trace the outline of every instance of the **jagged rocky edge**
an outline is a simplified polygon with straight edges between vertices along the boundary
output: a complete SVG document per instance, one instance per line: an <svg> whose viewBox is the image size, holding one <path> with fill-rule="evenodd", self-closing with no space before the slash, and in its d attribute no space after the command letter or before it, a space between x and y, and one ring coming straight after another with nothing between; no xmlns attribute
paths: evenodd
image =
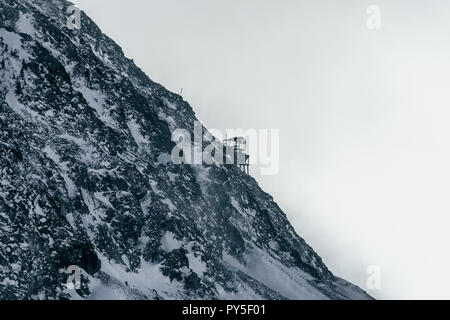
<svg viewBox="0 0 450 320"><path fill-rule="evenodd" d="M0 207L2 247L0 254L0 298L169 298L260 298L273 299L296 298L368 298L360 289L334 277L314 251L298 236L271 197L260 190L255 180L233 167L173 166L168 156L173 146L169 136L175 128L191 129L196 116L186 101L152 81L83 13L81 31L71 31L65 25L68 2L5 0L0 6L1 38L8 43L9 53L2 49L1 86L2 161L1 166L3 177ZM75 292L65 289L65 268L73 263L84 269L83 288ZM12 182L18 174L24 180ZM20 203L10 203L13 196Z"/></svg>

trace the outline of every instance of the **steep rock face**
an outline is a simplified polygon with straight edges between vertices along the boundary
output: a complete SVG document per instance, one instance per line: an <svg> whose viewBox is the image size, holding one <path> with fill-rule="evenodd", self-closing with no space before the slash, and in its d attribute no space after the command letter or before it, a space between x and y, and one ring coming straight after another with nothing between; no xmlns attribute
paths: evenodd
<svg viewBox="0 0 450 320"><path fill-rule="evenodd" d="M169 158L174 145L171 139L172 131L179 127L192 131L196 119L193 110L182 98L153 82L83 13L81 30L69 30L66 25L68 2L63 0L1 0L0 10L0 299L209 299L245 298L266 299L326 299L369 298L363 291L331 274L320 258L296 233L270 195L263 192L254 179L232 166L175 165ZM68 278L67 268L74 265L82 269L82 287L73 291L65 285Z"/></svg>

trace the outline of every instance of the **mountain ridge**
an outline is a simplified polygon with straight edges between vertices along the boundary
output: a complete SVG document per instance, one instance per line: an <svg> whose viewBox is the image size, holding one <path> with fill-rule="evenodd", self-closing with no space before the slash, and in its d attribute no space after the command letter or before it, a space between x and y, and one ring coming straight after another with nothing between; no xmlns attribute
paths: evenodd
<svg viewBox="0 0 450 320"><path fill-rule="evenodd" d="M174 144L170 136L177 127L192 131L196 116L190 105L180 97L154 82L125 55L120 47L104 34L92 20L82 12L81 30L69 30L66 25L68 2L64 0L4 0L0 5L0 152L0 299L319 299L366 299L370 297L357 287L333 275L318 256L293 229L284 213L267 193L261 190L255 180L234 166L176 165L169 160ZM82 269L81 289L73 290L67 287L67 268L73 264ZM210 141L214 138L203 128Z"/></svg>

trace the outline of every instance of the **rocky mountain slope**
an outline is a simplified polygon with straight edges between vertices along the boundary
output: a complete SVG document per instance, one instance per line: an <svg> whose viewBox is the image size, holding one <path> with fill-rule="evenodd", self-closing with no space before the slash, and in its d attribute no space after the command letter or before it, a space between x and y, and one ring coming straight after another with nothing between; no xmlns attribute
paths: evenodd
<svg viewBox="0 0 450 320"><path fill-rule="evenodd" d="M261 190L254 179L232 166L175 165L169 157L174 145L170 135L176 127L191 130L196 119L193 110L182 98L150 80L83 12L81 30L71 30L66 26L68 1L62 0L1 0L0 5L0 299L350 299L370 298L357 287L333 276L316 253L296 233L271 196ZM74 290L66 285L69 275L66 268L73 265L82 268L81 287Z"/></svg>

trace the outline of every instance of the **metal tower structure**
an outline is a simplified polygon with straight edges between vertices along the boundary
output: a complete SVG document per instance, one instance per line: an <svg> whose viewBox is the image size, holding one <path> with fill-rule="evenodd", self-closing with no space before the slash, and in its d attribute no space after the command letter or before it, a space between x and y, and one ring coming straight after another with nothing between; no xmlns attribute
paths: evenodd
<svg viewBox="0 0 450 320"><path fill-rule="evenodd" d="M233 164L238 166L245 173L249 174L249 162L250 156L246 152L246 145L247 143L245 137L236 137L223 140L224 148L224 163L227 164ZM232 162L230 163L230 157Z"/></svg>

